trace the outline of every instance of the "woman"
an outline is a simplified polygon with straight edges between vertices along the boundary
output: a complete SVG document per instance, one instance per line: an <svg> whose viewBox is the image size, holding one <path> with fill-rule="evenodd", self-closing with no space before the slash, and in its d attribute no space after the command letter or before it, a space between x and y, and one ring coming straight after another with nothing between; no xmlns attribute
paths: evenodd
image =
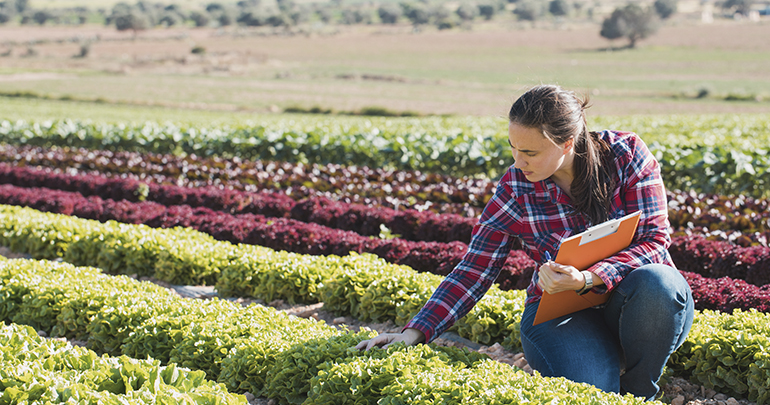
<svg viewBox="0 0 770 405"><path fill-rule="evenodd" d="M355 346L360 349L383 347L396 342L411 344L432 341L468 312L484 295L498 275L515 238L519 238L530 257L543 263L532 278L521 323L521 339L527 364L545 376L563 377L597 386L602 390L654 399L660 390L657 383L669 357L685 340L693 321L693 302L689 286L676 269L667 251L669 244L666 195L658 164L641 139L633 133L610 131L588 132L584 111L588 104L559 86L543 85L530 89L514 103L509 114L509 142L515 162L503 176L473 231L468 251L461 262L443 281L424 307L405 327L401 333L382 334ZM636 235L628 248L592 266L585 272L546 260L546 252L555 258L561 241L607 219L617 218L638 210L642 212ZM533 322L542 292L556 293L567 290L585 291L611 295L607 303L533 326Z"/></svg>

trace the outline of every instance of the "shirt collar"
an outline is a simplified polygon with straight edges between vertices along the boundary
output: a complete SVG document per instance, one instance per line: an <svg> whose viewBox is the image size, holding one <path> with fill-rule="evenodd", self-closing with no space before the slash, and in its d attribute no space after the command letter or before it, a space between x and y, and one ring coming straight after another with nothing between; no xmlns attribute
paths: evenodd
<svg viewBox="0 0 770 405"><path fill-rule="evenodd" d="M515 198L520 204L524 204L524 199L533 202L549 202L553 204L561 204L572 205L571 198L565 193L549 178L533 183L528 180L518 169L512 169L510 182L513 189L518 191Z"/></svg>
<svg viewBox="0 0 770 405"><path fill-rule="evenodd" d="M534 184L534 193L539 197L547 200L554 204L561 204L572 205L571 198L549 178L535 183Z"/></svg>

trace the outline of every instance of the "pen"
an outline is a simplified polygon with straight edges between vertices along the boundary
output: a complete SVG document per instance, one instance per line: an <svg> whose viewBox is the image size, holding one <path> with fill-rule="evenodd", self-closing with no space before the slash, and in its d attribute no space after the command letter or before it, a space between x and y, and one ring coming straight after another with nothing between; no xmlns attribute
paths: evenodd
<svg viewBox="0 0 770 405"><path fill-rule="evenodd" d="M550 253L547 251L545 251L545 258L546 262L550 262L552 259Z"/></svg>

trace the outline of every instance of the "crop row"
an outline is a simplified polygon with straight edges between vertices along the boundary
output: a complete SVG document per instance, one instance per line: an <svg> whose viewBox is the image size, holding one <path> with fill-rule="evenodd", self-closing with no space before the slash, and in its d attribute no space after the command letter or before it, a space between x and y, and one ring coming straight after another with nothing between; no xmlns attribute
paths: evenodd
<svg viewBox="0 0 770 405"><path fill-rule="evenodd" d="M446 275L458 264L467 249L467 245L461 242L418 242L395 238L387 239L362 236L354 232L330 228L321 225L284 218L272 218L254 214L243 214L233 215L203 207L193 208L187 205L166 206L152 202L137 202L104 200L96 196L84 197L78 193L42 188L22 188L6 184L0 186L0 204L30 207L41 211L74 216L104 222L111 220L126 223L147 225L154 228L188 227L213 236L217 240L263 246L276 250L315 255L346 255L352 252L374 254L391 263L406 265L418 271ZM513 250L497 280L503 290L525 288L532 274L535 264L524 252Z"/></svg>
<svg viewBox="0 0 770 405"><path fill-rule="evenodd" d="M94 196L87 198L75 193L37 188L20 188L3 184L0 188L0 204L25 206L44 211L106 222L110 220L127 223L144 224L155 228L188 227L210 235L218 240L264 246L272 249L312 255L346 255L351 252L375 254L391 263L406 265L417 271L446 275L458 264L467 248L463 243L412 242L396 239L384 239L363 237L352 232L333 229L283 218L271 218L250 214L232 215L203 208L191 208L187 206L166 207L156 203L103 200ZM730 312L736 308L754 308L764 312L770 311L770 285L759 287L739 279L735 280L714 272L728 268L747 278L746 269L757 269L766 262L756 263L758 255L752 257L753 248L745 249L692 237L686 238L677 237L671 250L681 270L691 274L689 278L698 309L716 309ZM523 251L512 250L496 281L502 290L522 289L527 286L536 265ZM748 260L744 267L725 261L711 261L715 257ZM705 279L699 274L705 274L714 278L725 277L718 281ZM758 275L768 272L751 271L752 281ZM736 250L749 250L744 255L736 254ZM716 254L715 246L726 248ZM724 287L714 289L715 283Z"/></svg>
<svg viewBox="0 0 770 405"><path fill-rule="evenodd" d="M105 174L161 184L174 184L191 187L222 186L251 192L264 191L280 192L298 200L309 196L324 197L334 200L395 208L422 208L441 213L453 213L475 218L480 213L495 187L492 181L484 178L447 176L442 174L331 164L310 164L243 160L237 157L228 159L220 157L177 156L170 154L141 153L124 151L90 150L82 148L49 148L0 144L0 161L17 165L45 167L83 174Z"/></svg>
<svg viewBox="0 0 770 405"><path fill-rule="evenodd" d="M0 263L0 308L14 308L13 312L4 312L3 321L12 319L20 323L45 322L65 330L76 318L80 327L76 330L88 336L88 345L101 352L118 352L137 357L150 357L200 370L236 392L247 391L277 399L281 404L296 403L328 404L353 403L426 404L439 400L479 404L508 403L516 399L537 403L600 404L641 404L643 399L604 393L591 385L575 383L562 378L543 378L492 360L485 355L461 349L422 345L407 347L401 344L384 350L358 351L352 346L371 336L371 332L347 333L318 322L286 315L269 308L252 305L246 308L226 301L180 299L158 291L149 291L133 279L104 276L95 269L45 262L7 260ZM145 378L152 384L159 376L133 372L117 375L133 385ZM78 310L83 307L90 308L87 313ZM118 280L119 287L113 286L113 280Z"/></svg>
<svg viewBox="0 0 770 405"><path fill-rule="evenodd" d="M190 230L152 230L136 225L102 224L12 207L2 207L1 224L14 223L1 233L5 243L35 248L36 256L62 250L66 261L88 253L91 259L131 273L139 262L156 265L155 276L185 279L196 278L186 272L207 271L201 267L216 261L220 268L218 286L220 293L248 291L264 299L284 298L290 300L321 296L325 307L364 319L372 319L370 310L377 307L378 320L394 319L401 325L420 308L440 280L437 276L414 273L412 269L384 264L369 256L327 257L300 256L251 246L225 244ZM761 404L770 400L766 382L770 375L770 320L767 315L751 310L725 313L699 310L687 340L671 359L668 366L673 373L729 394L746 397ZM132 350L162 350L180 346L174 339L185 335L174 331L200 316L195 311L177 304L168 304L166 314L153 324L143 322L156 312L153 306L167 304L163 299L100 292L113 301L101 319L99 314L85 327L93 329L88 339L99 350L120 348L124 338L138 339ZM493 288L456 327L459 333L487 345L503 336L508 347L518 347L518 324L523 310L524 292L501 292ZM369 370L381 370L358 362L352 370L341 365L318 366L317 358L338 360L349 354L362 355L349 347L362 337L347 338L345 350L332 350L329 343L332 339L307 342L291 347L299 351L286 356L322 375L342 381L344 387L337 394L351 391L346 378L377 378ZM179 364L186 367L197 362L208 364L212 373L219 371L220 381L227 365L224 358L234 350L213 350L209 342L233 342L223 331L231 330L229 321L218 319L214 328L201 324L190 333L200 333L194 340L202 349L193 351L193 359ZM17 291L57 288L58 294L41 293L45 298L14 299L20 304L14 314L39 314L56 312L37 309L23 310L22 305L37 306L55 301L65 295L60 288L73 280L83 280L84 285L98 285L80 274L51 277L34 268L33 276L20 277L26 284ZM297 374L279 376L286 393L304 394L310 392L305 382L313 377L306 373L297 386ZM83 319L93 313L82 306L99 305L100 300L80 299L78 310L60 312ZM265 370L253 365L257 359L241 359L240 374ZM235 316L235 331L242 325L251 330L256 329L242 316ZM294 373L294 364L276 364L269 369ZM266 329L280 331L288 328L277 324ZM77 229L88 226L92 230L90 236ZM253 354L260 359L266 358L264 349ZM572 400L585 401L584 397L573 393ZM392 364L386 370L398 370L400 365ZM227 311L213 309L217 313L227 317ZM89 291L81 286L75 291ZM36 245L28 242L42 241Z"/></svg>
<svg viewBox="0 0 770 405"><path fill-rule="evenodd" d="M268 126L258 125L235 128L187 128L149 123L134 126L125 124L111 125L66 120L40 123L0 121L0 142L20 145L86 147L84 148L231 157L326 164L331 163L391 168L401 170L415 170L463 175L482 175L493 179L504 172L511 163L502 121L499 128L471 125L446 127L447 121L404 121L382 121L387 127L374 127L371 121L360 121L361 126L344 126L338 123L313 121L303 123L281 122ZM689 141L681 142L682 134L649 133L642 136L660 162L664 180L670 188L733 195L744 194L760 197L770 196L770 156L764 148L767 143L745 140L731 141L723 138L715 142L703 142L703 134L683 134ZM756 130L749 139L767 139L766 129L759 125L748 132ZM614 128L629 130L634 128Z"/></svg>
<svg viewBox="0 0 770 405"><path fill-rule="evenodd" d="M202 285L215 285L220 297L254 297L269 302L276 299L308 303L323 302L326 309L367 321L391 320L403 325L422 307L443 277L417 272L405 266L391 264L373 255L315 256L276 251L263 247L217 241L210 236L188 228L155 229L142 225L131 225L111 221L104 223L57 214L43 213L32 209L0 205L0 244L18 252L25 252L39 259L62 258L69 263L99 267L110 274L131 274L154 277L173 284ZM458 334L479 343L490 344L498 342L513 348L519 346L518 333L513 326L525 293L520 290L502 291L493 285L484 301L507 311L492 314L489 305L483 302L455 326Z"/></svg>
<svg viewBox="0 0 770 405"><path fill-rule="evenodd" d="M13 324L7 325L0 323L0 389L3 393L0 401L4 404L56 403L103 404L180 404L191 405L204 403L230 405L247 403L244 396L229 393L222 385L206 380L204 372L179 368L174 364L164 367L156 360L136 360L123 355L117 358L101 357L91 350L71 345L67 342L42 338L32 327Z"/></svg>
<svg viewBox="0 0 770 405"><path fill-rule="evenodd" d="M111 178L93 175L71 175L53 172L49 170L10 166L0 162L0 183L28 187L42 187L77 192L85 196L93 195L116 200L139 201L153 201L167 206L185 204L194 207L205 207L234 214L251 213L274 217L285 217L345 230L351 230L365 236L379 235L383 224L393 233L404 239L442 242L461 241L468 243L476 219L452 214L438 214L413 210L398 210L337 202L320 197L313 197L297 202L284 194L276 193L252 193L215 187L190 188L167 184L144 183L135 179Z"/></svg>
<svg viewBox="0 0 770 405"><path fill-rule="evenodd" d="M279 162L245 161L239 159L205 158L92 150L48 149L0 145L0 160L19 166L47 167L73 174L121 177L156 184L172 184L190 187L222 187L251 192L267 192L286 195L297 201L307 197L321 197L336 201L398 209L411 208L439 213L451 213L470 218L478 216L495 189L494 181L480 178L457 178L436 174L332 165L308 165ZM708 234L711 240L726 240L744 246L760 244L767 247L770 234L770 200L740 196L706 195L693 192L669 191L668 198L670 202L669 215L673 229L680 233Z"/></svg>
<svg viewBox="0 0 770 405"><path fill-rule="evenodd" d="M117 200L124 199L131 201L150 200L166 205L188 204L195 207L202 206L231 213L252 213L275 217L287 217L340 229L351 230L365 236L379 235L383 225L403 239L445 242L457 240L468 243L475 218L408 209L397 210L360 204L350 204L315 196L296 201L285 194L268 192L254 193L211 186L195 188L167 184L147 183L136 177L109 177L93 174L66 174L49 169L13 166L0 162L0 183L12 184L25 187L42 187L78 192L86 196L96 195ZM770 233L770 200L739 197L731 198L680 193L669 193L669 216L674 234L702 234L713 240L728 240L741 246L760 245L767 246L767 237ZM723 238L713 233L722 232Z"/></svg>
<svg viewBox="0 0 770 405"><path fill-rule="evenodd" d="M467 247L475 220L454 215L406 210L399 211L330 201L322 198L308 198L298 203L280 194L249 193L213 188L189 188L170 185L145 184L135 180L82 175L69 175L42 170L14 167L0 164L0 182L28 187L39 185L77 191L83 195L127 201L101 208L96 202L75 195L51 194L51 201L39 197L37 193L5 188L6 196L3 201L10 204L29 205L47 211L71 214L86 218L148 224L156 227L180 225L193 226L193 222L205 227L204 231L224 240L257 244L301 253L320 254L345 254L349 251L374 253L394 263L408 264L418 270L446 274L458 263ZM745 280L752 284L760 286L770 283L770 248L762 246L743 247L727 242L706 240L701 234L688 236L675 236L669 250L675 262L681 269L714 278L725 276ZM179 220L171 219L165 207L134 207L129 203L143 197L166 206L185 204L229 212L252 212L269 217L289 216L299 221L268 219L261 216L246 215L240 223L228 215L219 215L215 222L189 219L191 212ZM534 265L527 259L516 256L513 266L504 270L501 284L505 289L521 287L530 271L523 270ZM400 238L387 241L373 240L365 236L380 236L383 225ZM413 238L433 241L461 241L465 244L412 243ZM338 232L337 228L355 231L358 235ZM116 207L122 207L120 218L113 212ZM58 208L53 201L63 201Z"/></svg>

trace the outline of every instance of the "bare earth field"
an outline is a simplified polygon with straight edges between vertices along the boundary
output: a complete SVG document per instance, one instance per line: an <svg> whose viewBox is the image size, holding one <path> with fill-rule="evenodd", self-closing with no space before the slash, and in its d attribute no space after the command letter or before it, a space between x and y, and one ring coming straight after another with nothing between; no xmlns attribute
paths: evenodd
<svg viewBox="0 0 770 405"><path fill-rule="evenodd" d="M100 26L72 27L0 27L0 93L30 92L47 97L210 110L266 113L280 111L289 106L332 108L336 111L351 111L370 106L432 114L503 116L513 100L526 88L537 83L555 83L591 95L595 114L770 113L770 24L722 21L712 24L680 23L662 27L654 36L640 42L638 49L611 49L625 44L611 43L600 37L598 24L558 27L547 24L534 28L516 23L479 25L470 30L435 31L428 28L416 34L410 26L381 27L377 26L312 27L300 34L260 29L172 28L133 33ZM759 101L724 101L727 94L750 95ZM710 96L699 99L692 97L704 88ZM201 46L206 52L193 55L192 48ZM86 45L87 57L76 57Z"/></svg>

